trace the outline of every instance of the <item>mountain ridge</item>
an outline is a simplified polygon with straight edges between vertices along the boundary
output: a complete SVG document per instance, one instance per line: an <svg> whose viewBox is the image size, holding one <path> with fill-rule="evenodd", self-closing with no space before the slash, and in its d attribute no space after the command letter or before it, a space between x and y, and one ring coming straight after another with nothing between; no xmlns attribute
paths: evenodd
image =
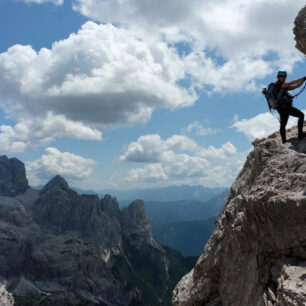
<svg viewBox="0 0 306 306"><path fill-rule="evenodd" d="M109 195L100 198L96 195L80 195L69 187L68 183L60 176L54 176L39 192L28 186L24 166L20 160L0 158L0 180L5 187L0 192L0 282L6 284L7 290L13 294L16 306L57 305L153 305L169 305L172 290L179 278L191 268L192 259L185 259L176 251L160 246L153 238L150 222L146 215L143 201L137 199L121 211L117 200ZM17 163L19 171L17 177L14 173Z"/></svg>
<svg viewBox="0 0 306 306"><path fill-rule="evenodd" d="M153 226L153 234L155 238L160 244L168 246L178 251L185 256L199 256L203 251L205 245L209 239L213 232L216 218L213 217L206 220L201 220L185 221L177 222L161 225L155 228Z"/></svg>
<svg viewBox="0 0 306 306"><path fill-rule="evenodd" d="M225 306L238 305L258 306L279 305L304 305L306 301L306 284L305 280L306 270L306 242L305 238L306 226L306 139L298 141L296 137L296 127L287 131L289 142L283 145L278 131L265 139L253 141L254 149L249 155L244 166L233 185L224 209L217 220L214 232L193 270L183 277L174 290L172 302L174 306L221 305Z"/></svg>

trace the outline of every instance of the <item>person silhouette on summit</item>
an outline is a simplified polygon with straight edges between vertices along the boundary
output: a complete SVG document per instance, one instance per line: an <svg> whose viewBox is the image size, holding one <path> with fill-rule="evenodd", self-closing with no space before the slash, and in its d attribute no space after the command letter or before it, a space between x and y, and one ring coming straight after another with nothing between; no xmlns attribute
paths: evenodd
<svg viewBox="0 0 306 306"><path fill-rule="evenodd" d="M290 115L299 118L298 123L298 138L301 139L304 137L303 130L304 117L304 113L297 109L298 108L293 107L292 103L293 97L287 92L298 88L306 81L306 77L301 78L290 82L286 82L287 75L287 71L279 71L277 75L277 80L275 84L275 94L277 98L278 104L277 110L280 116L280 132L283 144L286 142L286 126Z"/></svg>

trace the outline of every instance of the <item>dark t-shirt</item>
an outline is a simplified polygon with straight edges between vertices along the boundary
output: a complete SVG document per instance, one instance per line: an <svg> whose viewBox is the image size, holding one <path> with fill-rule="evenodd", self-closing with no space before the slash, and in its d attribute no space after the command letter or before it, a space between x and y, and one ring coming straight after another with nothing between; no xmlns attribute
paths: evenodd
<svg viewBox="0 0 306 306"><path fill-rule="evenodd" d="M278 99L279 100L281 98L285 97L289 97L288 89L286 88L282 88L282 85L283 83L279 81L278 80L275 84L275 90L276 96Z"/></svg>
<svg viewBox="0 0 306 306"><path fill-rule="evenodd" d="M275 92L278 102L278 108L288 107L292 106L292 102L291 97L289 93L287 88L282 88L282 82L278 81L275 84Z"/></svg>

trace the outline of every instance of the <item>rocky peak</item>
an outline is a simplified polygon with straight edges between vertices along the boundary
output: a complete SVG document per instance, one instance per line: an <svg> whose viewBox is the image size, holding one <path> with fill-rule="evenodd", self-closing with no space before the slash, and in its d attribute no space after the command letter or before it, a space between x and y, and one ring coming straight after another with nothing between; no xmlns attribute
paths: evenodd
<svg viewBox="0 0 306 306"><path fill-rule="evenodd" d="M66 180L62 177L59 175L57 175L54 177L43 187L42 192L45 192L49 190L59 189L64 191L68 191L70 189L68 184Z"/></svg>
<svg viewBox="0 0 306 306"><path fill-rule="evenodd" d="M116 197L114 198L113 199L111 195L105 195L103 199L101 199L101 205L104 212L108 215L113 218L118 216L120 212L119 205L118 201L117 201Z"/></svg>
<svg viewBox="0 0 306 306"><path fill-rule="evenodd" d="M144 202L141 200L134 200L128 207L123 209L121 213L120 223L122 228L123 233L126 238L132 242L132 244L138 248L140 248L144 245L150 245L155 247L159 247L153 238L152 234L151 225L150 221L147 216L145 210Z"/></svg>
<svg viewBox="0 0 306 306"><path fill-rule="evenodd" d="M92 243L100 254L99 255L107 261L110 257L110 249L117 250L121 239L121 230L119 222L117 218L120 213L117 201L110 196L106 196L101 201L97 195L88 195L84 194L80 195L69 187L68 183L61 176L56 176L49 182L45 186L40 193L39 197L33 205L33 220L44 229L57 235L64 234L72 234L81 237L87 241Z"/></svg>
<svg viewBox="0 0 306 306"><path fill-rule="evenodd" d="M218 305L228 306L233 305L246 305L250 306L261 305L304 305L306 301L305 289L306 261L306 236L306 139L300 141L296 140L297 129L292 127L287 133L289 141L283 146L278 132L265 139L257 140L253 143L254 149L249 155L244 166L232 187L224 209L216 222L215 230L203 253L199 259L194 269L181 280L174 291L173 300L173 305L177 306Z"/></svg>
<svg viewBox="0 0 306 306"><path fill-rule="evenodd" d="M6 281L6 286L14 295L16 305L26 304L31 305L62 305L64 300L68 305L147 305L168 304L170 292L184 270L190 269L190 264L173 251L161 248L152 236L150 223L145 213L143 201L135 201L121 213L117 200L108 195L101 199L96 195L77 194L61 176L55 176L41 191L36 193L29 187L25 193L12 197L0 196L0 281ZM7 158L3 157L0 162L0 167L4 178L13 178L12 170L22 163L14 159L10 162ZM0 305L10 306L13 302L13 298L0 283ZM13 189L9 186L10 195ZM30 203L25 208L24 203ZM14 178L7 181L14 182Z"/></svg>
<svg viewBox="0 0 306 306"><path fill-rule="evenodd" d="M144 202L141 200L135 200L127 207L122 210L122 224L123 228L129 232L139 232L145 230L147 230L147 228L150 228L150 224L149 220L146 215L145 211Z"/></svg>
<svg viewBox="0 0 306 306"><path fill-rule="evenodd" d="M0 195L5 196L15 196L23 193L27 190L28 186L28 182L26 176L24 164L16 158L9 158L6 155L0 156Z"/></svg>
<svg viewBox="0 0 306 306"><path fill-rule="evenodd" d="M61 176L57 175L47 183L41 191L38 199L34 202L33 207L33 218L35 222L39 224L43 227L57 233L60 233L66 230L67 226L70 221L71 211L74 205L78 198L78 196L76 192L69 188L68 184Z"/></svg>
<svg viewBox="0 0 306 306"><path fill-rule="evenodd" d="M296 43L296 48L306 55L306 5L299 13L297 17L296 16L294 31Z"/></svg>

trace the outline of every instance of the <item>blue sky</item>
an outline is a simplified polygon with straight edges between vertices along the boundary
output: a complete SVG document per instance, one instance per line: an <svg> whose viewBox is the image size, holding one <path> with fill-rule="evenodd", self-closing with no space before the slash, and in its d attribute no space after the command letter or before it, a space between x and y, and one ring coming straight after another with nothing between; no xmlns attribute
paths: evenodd
<svg viewBox="0 0 306 306"><path fill-rule="evenodd" d="M303 56L295 50L292 29L295 16L304 3L298 0L294 5L285 0L278 6L275 19L267 21L263 9L274 1L238 1L234 4L226 0L214 1L208 0L202 12L198 10L199 0L192 0L186 8L186 2L170 0L166 6L158 1L127 1L122 9L118 0L95 2L84 0L23 1L1 0L0 5L0 72L2 76L0 82L0 143L4 154L17 157L25 162L31 185L42 184L59 172L74 186L91 189L148 187L187 184L198 184L212 187L229 186L240 169L255 137L263 137L277 129L277 120L267 113L266 103L260 93L261 85L272 81L278 68L288 69L291 79L305 75ZM295 102L297 107L304 109L305 100L303 96Z"/></svg>

